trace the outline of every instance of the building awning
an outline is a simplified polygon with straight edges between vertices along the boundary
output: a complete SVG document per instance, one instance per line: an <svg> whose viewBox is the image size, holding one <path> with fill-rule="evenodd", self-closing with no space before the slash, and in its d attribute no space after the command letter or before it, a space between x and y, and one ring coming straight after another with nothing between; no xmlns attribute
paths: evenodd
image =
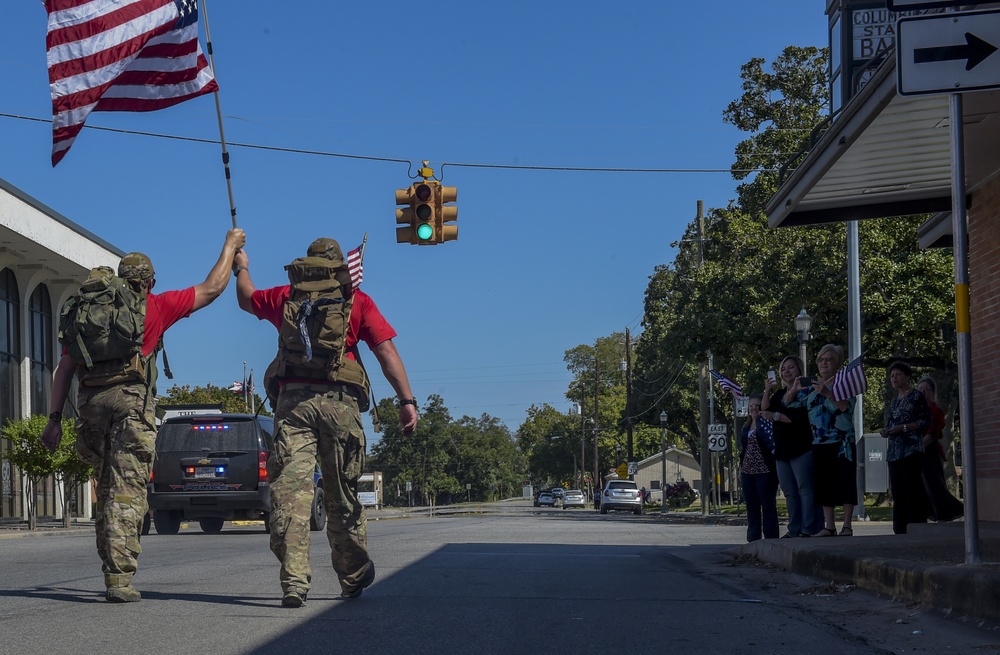
<svg viewBox="0 0 1000 655"><path fill-rule="evenodd" d="M769 227L804 225L926 213L948 212L947 221L936 215L938 232L928 236L928 245L943 246L950 237L951 183L951 153L948 94L898 97L895 58L890 56L859 94L850 101L785 179L766 209ZM1000 169L1000 90L964 93L966 189L971 194Z"/></svg>

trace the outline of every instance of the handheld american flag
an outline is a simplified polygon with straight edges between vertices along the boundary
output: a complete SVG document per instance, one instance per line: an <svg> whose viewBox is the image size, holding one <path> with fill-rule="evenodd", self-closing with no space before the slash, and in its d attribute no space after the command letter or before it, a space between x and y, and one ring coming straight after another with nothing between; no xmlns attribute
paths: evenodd
<svg viewBox="0 0 1000 655"><path fill-rule="evenodd" d="M858 395L867 390L867 381L860 356L836 373L830 388L833 401L842 401Z"/></svg>
<svg viewBox="0 0 1000 655"><path fill-rule="evenodd" d="M48 15L47 56L53 112L53 137L52 166L58 164L72 145L91 111L154 111L219 89L198 41L197 0L44 0Z"/></svg>
<svg viewBox="0 0 1000 655"><path fill-rule="evenodd" d="M723 390L729 392L738 397L743 395L742 387L737 383L715 370L710 370L711 374L721 386Z"/></svg>
<svg viewBox="0 0 1000 655"><path fill-rule="evenodd" d="M347 261L352 283L352 291L358 289L363 280L363 261L364 241L359 247L348 252L347 257Z"/></svg>

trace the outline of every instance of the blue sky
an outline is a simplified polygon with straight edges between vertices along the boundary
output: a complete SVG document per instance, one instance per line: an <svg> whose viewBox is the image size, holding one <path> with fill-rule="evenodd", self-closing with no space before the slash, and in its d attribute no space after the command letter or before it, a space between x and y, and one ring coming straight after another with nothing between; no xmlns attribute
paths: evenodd
<svg viewBox="0 0 1000 655"><path fill-rule="evenodd" d="M741 133L721 121L724 107L740 94L740 67L754 56L770 61L787 45L827 45L823 3L795 0L688 2L577 2L297 3L293 12L260 0L209 0L208 11L239 225L246 230L253 279L259 288L285 282L283 267L319 236L336 237L347 250L368 234L364 287L399 333L396 340L418 401L439 393L455 418L490 414L516 429L533 403L569 410L564 351L619 330L641 331L643 293L655 266L673 260L672 247L702 199L707 208L724 206L735 197L735 183L726 172L623 173L490 168L495 166L657 169L728 169ZM232 223L219 145L85 129L59 167L50 168L50 124L0 116L0 176L123 250L141 250L153 257L160 291L203 281ZM260 377L275 351L275 329L238 310L232 284L223 297L166 333L167 350L177 384L229 386L248 367ZM0 113L47 120L52 116L45 59L46 17L42 2L7 2L0 28ZM408 186L425 158L447 185L458 186L459 240L431 248L395 243L394 190ZM206 139L219 139L214 103L209 95L157 113L93 113L87 125ZM248 149L238 143L413 162L412 172L404 163ZM393 393L368 354L378 398Z"/></svg>

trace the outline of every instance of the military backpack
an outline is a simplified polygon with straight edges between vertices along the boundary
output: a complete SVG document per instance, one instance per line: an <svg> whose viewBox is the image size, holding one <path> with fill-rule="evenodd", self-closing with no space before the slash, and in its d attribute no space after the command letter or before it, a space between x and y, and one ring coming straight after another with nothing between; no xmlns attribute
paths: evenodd
<svg viewBox="0 0 1000 655"><path fill-rule="evenodd" d="M102 266L93 269L77 293L65 303L60 317L58 338L78 367L80 382L87 386L101 386L132 381L148 382L149 376L149 358L142 357L142 348L146 310L146 291L137 289L127 280L116 275L112 268Z"/></svg>
<svg viewBox="0 0 1000 655"><path fill-rule="evenodd" d="M289 298L284 304L274 376L279 380L296 379L312 379L350 384L358 388L361 398L367 398L368 384L363 368L356 360L345 357L347 335L353 303L352 284L347 264L343 260L312 256L297 259L285 267L288 274L290 286Z"/></svg>

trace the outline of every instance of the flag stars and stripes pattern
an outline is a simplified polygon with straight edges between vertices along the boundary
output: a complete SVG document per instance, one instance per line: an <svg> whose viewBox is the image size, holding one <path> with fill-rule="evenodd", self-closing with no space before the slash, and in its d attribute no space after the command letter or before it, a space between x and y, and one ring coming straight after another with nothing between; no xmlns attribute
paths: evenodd
<svg viewBox="0 0 1000 655"><path fill-rule="evenodd" d="M58 165L74 142L92 111L152 111L165 108L219 89L198 41L197 0L45 0L48 15L47 56L53 113L53 135L52 166Z"/></svg>
<svg viewBox="0 0 1000 655"><path fill-rule="evenodd" d="M710 373L720 385L723 390L733 394L735 396L740 398L743 394L742 386L715 370L711 370Z"/></svg>
<svg viewBox="0 0 1000 655"><path fill-rule="evenodd" d="M348 252L347 259L348 267L352 282L352 291L358 289L363 280L363 243L361 246Z"/></svg>
<svg viewBox="0 0 1000 655"><path fill-rule="evenodd" d="M867 380L862 363L862 357L860 356L836 373L830 388L833 400L839 402L864 393L867 389Z"/></svg>

